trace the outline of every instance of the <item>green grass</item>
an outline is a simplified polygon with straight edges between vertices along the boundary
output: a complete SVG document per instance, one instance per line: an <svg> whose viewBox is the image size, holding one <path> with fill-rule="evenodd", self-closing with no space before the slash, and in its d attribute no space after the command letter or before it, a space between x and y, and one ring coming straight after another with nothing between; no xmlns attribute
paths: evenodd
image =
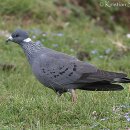
<svg viewBox="0 0 130 130"><path fill-rule="evenodd" d="M38 21L40 19L43 23L43 19L44 21L48 16L53 15L55 16L56 8L53 4L54 0L47 1L37 0L28 0L30 1L24 0L6 0L4 1L0 0L0 15L5 16L9 16L20 18L20 17L24 19L35 19L35 21Z"/></svg>
<svg viewBox="0 0 130 130"><path fill-rule="evenodd" d="M0 63L10 64L14 64L16 66L16 70L7 70L3 71L0 67L0 129L5 130L23 129L27 130L31 129L38 130L63 130L87 130L91 129L96 130L111 129L109 130L124 129L130 127L130 122L127 121L124 115L129 112L130 108L130 91L129 89L130 85L124 84L124 90L119 92L101 92L77 91L78 96L78 100L76 104L72 104L69 92L58 98L56 94L50 89L46 88L37 81L33 75L21 48L17 45L13 43L5 44L5 37L1 36L0 41ZM11 22L11 21L0 24L1 29L8 30L12 31L19 27L23 28L29 31L32 37L36 36L36 39L32 39L35 41L38 40L42 41L45 46L68 54L76 56L77 52L84 51L88 52L91 57L91 61L88 61L91 63L102 69L114 71L119 72L126 72L130 77L130 67L129 62L130 56L130 52L119 51L119 49L116 45L112 44L112 41L124 43L123 44L128 47L130 40L126 38L124 30L120 27L116 26L116 31L111 33L107 33L100 27L95 26L94 22L87 19L88 18L83 18L79 20L72 18L67 26L60 28L56 23L49 23L39 24L33 23L27 26L22 23L21 19L18 19L18 21ZM33 32L31 30L40 30L44 32L47 32L47 36L42 36L42 32L38 31L39 35L37 35ZM104 52L108 49L111 49L110 53L106 55ZM97 50L97 54L91 54L92 50ZM63 33L63 36L57 36L58 32ZM118 55L122 53L119 57Z"/></svg>

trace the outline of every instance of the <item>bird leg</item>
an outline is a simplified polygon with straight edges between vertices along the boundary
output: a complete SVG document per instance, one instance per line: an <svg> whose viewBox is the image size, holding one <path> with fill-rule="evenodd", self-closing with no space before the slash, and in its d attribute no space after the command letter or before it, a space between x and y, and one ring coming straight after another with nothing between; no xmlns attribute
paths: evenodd
<svg viewBox="0 0 130 130"><path fill-rule="evenodd" d="M71 89L71 95L73 104L74 103L76 103L77 99L76 93L74 89Z"/></svg>

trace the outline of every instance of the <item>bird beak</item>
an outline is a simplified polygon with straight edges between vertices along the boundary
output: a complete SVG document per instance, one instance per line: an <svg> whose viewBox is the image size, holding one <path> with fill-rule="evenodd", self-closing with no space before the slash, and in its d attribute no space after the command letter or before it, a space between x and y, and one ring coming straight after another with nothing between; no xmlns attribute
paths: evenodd
<svg viewBox="0 0 130 130"><path fill-rule="evenodd" d="M14 40L13 39L11 35L6 41L7 42Z"/></svg>

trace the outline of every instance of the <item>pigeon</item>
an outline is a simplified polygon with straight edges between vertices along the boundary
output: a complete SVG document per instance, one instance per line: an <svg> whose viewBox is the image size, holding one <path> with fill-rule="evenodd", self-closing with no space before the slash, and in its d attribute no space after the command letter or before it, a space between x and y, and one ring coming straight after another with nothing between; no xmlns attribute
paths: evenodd
<svg viewBox="0 0 130 130"><path fill-rule="evenodd" d="M16 30L16 31L11 34L11 36L5 41L7 42L11 41L20 45L24 52L31 67L33 73L40 83L49 88L53 90L59 95L61 95L66 92L70 92L71 93L72 101L75 102L77 101L76 89L94 91L112 91L121 90L125 89L118 83L130 83L130 79L129 78L128 79L126 74L122 73L111 72L99 69L93 65L89 63L82 61L81 61L75 57L47 48L40 42L33 42L26 31L19 29Z"/></svg>

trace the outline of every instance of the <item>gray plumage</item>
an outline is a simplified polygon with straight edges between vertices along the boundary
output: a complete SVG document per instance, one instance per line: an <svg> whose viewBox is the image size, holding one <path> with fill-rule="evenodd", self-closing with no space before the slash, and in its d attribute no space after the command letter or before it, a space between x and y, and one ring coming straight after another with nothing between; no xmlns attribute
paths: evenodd
<svg viewBox="0 0 130 130"><path fill-rule="evenodd" d="M28 34L24 31L20 30L16 30L7 41L11 40L12 41L17 43L21 46L24 51L31 66L33 72L37 79L44 85L52 89L58 93L61 94L68 91L72 89L77 89L97 91L105 91L122 90L123 88L122 86L118 84L113 84L116 83L129 83L130 79L128 79L126 74L120 73L111 72L100 70L92 65L86 62L83 62L74 57L68 55L60 52L55 51L45 47L40 43L36 43L31 41L30 38L27 42Z"/></svg>

